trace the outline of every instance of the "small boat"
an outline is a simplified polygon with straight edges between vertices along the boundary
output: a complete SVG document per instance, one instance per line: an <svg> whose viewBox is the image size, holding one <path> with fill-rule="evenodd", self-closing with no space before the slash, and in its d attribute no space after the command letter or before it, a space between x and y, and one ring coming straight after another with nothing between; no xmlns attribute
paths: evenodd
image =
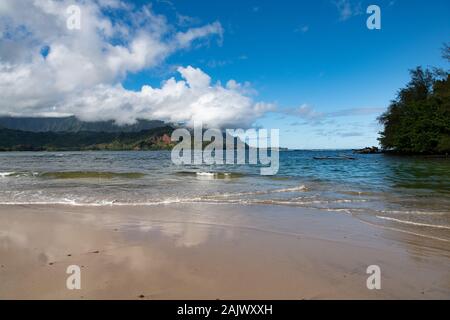
<svg viewBox="0 0 450 320"><path fill-rule="evenodd" d="M328 157L312 157L316 160L356 160L356 158L354 157L348 156L344 156L332 157L326 156Z"/></svg>

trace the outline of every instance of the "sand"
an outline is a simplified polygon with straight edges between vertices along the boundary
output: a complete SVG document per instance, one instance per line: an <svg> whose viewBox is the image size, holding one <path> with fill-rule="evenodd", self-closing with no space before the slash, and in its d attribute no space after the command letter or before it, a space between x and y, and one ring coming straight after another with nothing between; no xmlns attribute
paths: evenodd
<svg viewBox="0 0 450 320"><path fill-rule="evenodd" d="M0 206L0 299L429 299L450 299L450 243L374 226L342 213L277 206L254 206L207 204L172 204L145 207L110 206L98 207L58 206ZM71 265L78 265L81 270L81 290L68 290L66 286L67 268ZM366 285L368 265L378 265L381 269L381 290L369 290Z"/></svg>

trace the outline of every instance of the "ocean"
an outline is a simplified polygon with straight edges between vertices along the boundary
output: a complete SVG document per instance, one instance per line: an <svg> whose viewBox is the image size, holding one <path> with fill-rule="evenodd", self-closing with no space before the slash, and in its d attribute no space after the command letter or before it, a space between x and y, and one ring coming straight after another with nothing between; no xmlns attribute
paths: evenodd
<svg viewBox="0 0 450 320"><path fill-rule="evenodd" d="M176 166L170 161L170 151L128 152L22 152L0 153L0 205L47 205L94 206L151 206L178 203L196 203L286 206L319 209L326 211L351 215L365 222L404 232L417 234L450 242L450 159L415 157L402 157L382 154L354 155L349 150L323 151L280 151L280 170L276 176L261 176L259 165L211 166L206 165ZM314 158L337 157L350 154L356 160L344 159L318 160Z"/></svg>

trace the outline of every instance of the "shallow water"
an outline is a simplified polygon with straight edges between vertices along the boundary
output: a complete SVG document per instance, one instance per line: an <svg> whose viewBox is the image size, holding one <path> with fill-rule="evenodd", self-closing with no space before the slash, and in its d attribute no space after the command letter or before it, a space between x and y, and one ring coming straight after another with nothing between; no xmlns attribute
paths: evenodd
<svg viewBox="0 0 450 320"><path fill-rule="evenodd" d="M368 222L408 232L435 237L444 241L450 241L450 160L418 157L398 157L378 154L374 155L353 155L357 160L315 160L314 157L336 157L342 155L351 155L351 151L289 151L280 153L280 169L277 177L259 176L260 166L175 166L170 160L170 152L164 151L147 152L36 152L0 153L0 204L58 204L99 206L108 205L150 205L185 202L230 203L291 206L323 209L351 214Z"/></svg>

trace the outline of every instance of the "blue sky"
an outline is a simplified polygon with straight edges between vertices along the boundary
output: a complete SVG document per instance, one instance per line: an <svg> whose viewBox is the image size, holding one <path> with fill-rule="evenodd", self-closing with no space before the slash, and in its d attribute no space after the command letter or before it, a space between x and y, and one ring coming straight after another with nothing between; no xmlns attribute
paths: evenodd
<svg viewBox="0 0 450 320"><path fill-rule="evenodd" d="M45 1L1 0L0 8L0 114L16 116L51 116L74 115L85 121L113 120L120 124L130 124L139 119L157 119L191 125L199 119L211 127L233 128L247 126L280 129L280 142L283 147L308 149L353 148L376 145L380 128L376 120L396 94L409 80L408 70L420 65L448 68L448 64L440 57L443 44L450 41L450 1L446 0L265 0L145 0L51 0ZM368 30L366 8L373 3L381 8L381 30ZM74 5L79 8L81 20L77 28L68 27L74 13L69 8Z"/></svg>
<svg viewBox="0 0 450 320"><path fill-rule="evenodd" d="M376 122L376 118L395 96L396 91L408 81L408 70L418 65L447 67L441 57L440 49L443 43L450 40L450 2L445 0L421 1L416 0L376 1L342 1L340 8L337 1L330 0L300 1L279 0L249 1L174 1L155 1L154 9L175 20L182 15L190 18L186 19L192 25L219 20L224 29L223 41L219 43L213 41L206 47L176 54L167 60L164 67L128 76L124 84L131 89L137 89L144 83L161 81L166 78L171 65L190 65L200 68L210 75L214 81L234 79L242 83L248 81L258 93L258 99L275 103L280 110L297 108L303 105L317 113L330 114L320 119L307 119L283 112L269 113L255 123L266 128L281 128L281 145L293 148L351 148L377 144L377 133L380 129ZM368 16L365 12L369 4L377 4L381 7L382 30L370 30L365 26ZM351 9L342 13L343 8Z"/></svg>

